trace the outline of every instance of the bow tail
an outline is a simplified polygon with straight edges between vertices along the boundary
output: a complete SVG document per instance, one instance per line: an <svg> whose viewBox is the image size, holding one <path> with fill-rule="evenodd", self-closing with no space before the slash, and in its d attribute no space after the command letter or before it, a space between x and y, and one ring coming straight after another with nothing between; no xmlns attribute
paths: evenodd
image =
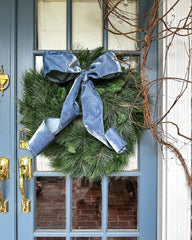
<svg viewBox="0 0 192 240"><path fill-rule="evenodd" d="M81 84L82 79L80 75L79 77L77 77L73 84L72 88L71 88L69 93L65 100L61 113L60 122L58 132L62 130L64 128L75 118L79 115L80 115L80 111L78 103L75 101L77 97Z"/></svg>
<svg viewBox="0 0 192 240"><path fill-rule="evenodd" d="M108 148L113 149L119 154L125 151L126 149L126 143L123 139L117 132L114 128L110 128L105 134L104 130L103 117L103 104L101 99L98 93L95 91L94 86L91 80L82 83L81 97L83 113L83 123L86 128L88 132L100 141L105 144Z"/></svg>
<svg viewBox="0 0 192 240"><path fill-rule="evenodd" d="M29 142L29 146L28 147L31 152L36 156L42 152L55 138L55 132L59 126L60 120L59 118L45 118L42 123L36 131L34 135L32 137Z"/></svg>
<svg viewBox="0 0 192 240"><path fill-rule="evenodd" d="M63 105L61 116L60 118L48 118L44 119L42 123L37 130L30 140L29 143L29 148L33 154L37 156L39 154L55 139L55 135L58 133L68 125L73 119L79 115L79 106L75 101L79 91L81 82L81 78L79 76L75 81Z"/></svg>

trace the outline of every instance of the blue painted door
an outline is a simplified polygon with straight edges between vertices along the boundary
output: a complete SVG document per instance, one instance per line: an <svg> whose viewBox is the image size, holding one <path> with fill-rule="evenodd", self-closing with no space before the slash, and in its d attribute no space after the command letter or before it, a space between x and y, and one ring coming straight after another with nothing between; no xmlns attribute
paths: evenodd
<svg viewBox="0 0 192 240"><path fill-rule="evenodd" d="M0 20L1 24L0 31L1 31L0 38L0 65L3 65L4 70L4 74L9 75L10 82L9 85L0 98L0 158L5 157L9 159L9 178L6 180L0 180L0 185L2 196L2 198L8 201L8 213L0 213L0 230L1 234L0 239L4 240L16 240L16 174L16 109L15 105L16 93L15 89L16 77L16 69L15 54L16 46L15 37L14 33L16 28L14 11L15 5L14 1L9 0L7 1L1 1L1 9ZM6 83L4 86L8 85Z"/></svg>
<svg viewBox="0 0 192 240"><path fill-rule="evenodd" d="M10 179L1 183L3 195L9 200L9 213L0 215L0 223L4 230L2 234L4 240L61 240L65 239L70 240L78 239L83 240L91 239L114 240L156 240L157 206L157 160L150 133L145 134L138 147L138 163L131 171L128 169L119 174L118 180L113 176L104 177L101 182L94 183L84 178L78 179L65 176L50 169L45 160L35 158L26 150L22 150L19 146L19 130L24 127L19 125L19 115L16 109L16 99L22 97L22 88L21 81L22 75L26 70L37 67L44 50L36 40L38 34L36 13L40 7L35 0L18 0L16 5L14 0L7 0L3 7L11 13L6 23L2 28L4 34L0 36L3 46L0 58L2 64L4 64L5 73L9 74L11 82L9 87L0 99L0 107L1 111L0 120L1 130L0 139L0 155L10 158ZM19 188L19 159L26 156L33 158L33 178L25 182L25 191L26 197L31 200L31 211L27 213L22 213L21 204L22 199ZM57 2L65 2L63 13L66 23L64 49L68 50L72 48L75 32L72 36L75 21L73 17L73 5L75 1L54 1ZM148 65L150 70L149 75L150 79L155 79L157 75L157 46L154 44L151 50ZM101 43L106 50L110 46L108 32L101 30ZM145 12L151 7L152 0L139 1L139 10ZM51 4L49 0L40 0L40 5L44 2ZM2 22L6 17L6 13L0 16ZM49 5L48 12L49 14L53 6ZM138 52L137 58L141 57L142 53ZM49 49L55 48L54 42ZM78 12L81 9L77 7Z"/></svg>

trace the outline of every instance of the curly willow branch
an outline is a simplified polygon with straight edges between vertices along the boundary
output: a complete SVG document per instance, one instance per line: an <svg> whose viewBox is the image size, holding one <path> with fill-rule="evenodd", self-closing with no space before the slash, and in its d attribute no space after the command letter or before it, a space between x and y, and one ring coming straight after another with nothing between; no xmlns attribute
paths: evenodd
<svg viewBox="0 0 192 240"><path fill-rule="evenodd" d="M192 189L192 178L184 158L180 150L169 140L168 133L167 133L158 127L164 124L171 124L176 127L178 136L188 140L191 142L192 139L181 133L177 124L169 121L163 121L177 103L187 89L189 83L191 83L189 76L190 76L190 70L191 48L189 44L188 56L189 60L188 65L188 71L184 79L180 78L165 77L165 71L162 78L154 80L150 82L147 77L147 61L152 42L169 37L169 43L166 50L165 57L165 62L166 64L168 52L176 36L185 37L191 35L191 27L192 23L191 18L192 12L192 8L190 8L185 18L180 20L177 27L170 27L171 24L167 24L165 19L167 16L176 6L181 0L177 0L167 11L163 16L159 17L159 10L163 0L155 0L152 7L149 12L144 15L146 16L139 16L136 14L131 13L131 19L127 13L128 12L123 11L119 4L124 0L98 0L100 7L105 11L104 27L106 30L118 36L120 35L125 37L131 41L139 42L140 48L136 50L142 51L141 68L140 67L141 74L142 86L138 86L136 82L137 87L141 89L139 95L142 94L144 99L143 102L143 112L145 121L142 127L149 129L157 142L162 148L165 147L175 154L175 155L180 161L186 174L186 177L189 185ZM163 82L169 80L181 82L183 85L179 94L175 98L172 104L165 114L160 119L156 120L157 118L156 114L158 100L159 100ZM150 90L155 84L159 86L155 104L155 109L152 112L148 97ZM124 32L115 25L112 20L116 18L128 26L136 29ZM156 30L159 24L163 25L164 29L157 33ZM122 53L118 53L117 56L122 54L135 52L133 51L127 51ZM145 22L144 26L137 25L140 21ZM143 35L142 39L137 39L138 34ZM131 107L132 111L135 108L134 103ZM139 123L134 122L137 126ZM133 119L130 114L132 121ZM128 64L124 61L125 64Z"/></svg>

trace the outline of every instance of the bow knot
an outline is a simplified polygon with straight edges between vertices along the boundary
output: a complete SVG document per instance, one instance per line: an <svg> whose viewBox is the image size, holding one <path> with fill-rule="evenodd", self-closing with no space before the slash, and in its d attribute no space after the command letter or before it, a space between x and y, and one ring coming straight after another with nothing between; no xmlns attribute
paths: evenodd
<svg viewBox="0 0 192 240"><path fill-rule="evenodd" d="M44 119L42 123L29 142L29 148L36 156L54 140L56 134L62 130L75 118L80 114L80 109L76 99L81 87L81 98L83 118L83 123L88 132L108 147L108 148L113 149L118 153L123 153L126 149L126 143L112 126L105 134L103 120L103 104L101 99L94 87L92 80L97 79L103 80L108 79L113 79L119 77L122 71L119 62L114 60L114 55L112 52L108 52L102 55L93 62L88 70L81 70L79 60L71 53L63 51L48 51L43 54L45 80L59 83L63 83L75 79L72 87L64 102L60 118L51 118L51 117Z"/></svg>
<svg viewBox="0 0 192 240"><path fill-rule="evenodd" d="M82 70L81 72L82 80L83 82L87 82L89 80L88 75L89 72L86 70Z"/></svg>

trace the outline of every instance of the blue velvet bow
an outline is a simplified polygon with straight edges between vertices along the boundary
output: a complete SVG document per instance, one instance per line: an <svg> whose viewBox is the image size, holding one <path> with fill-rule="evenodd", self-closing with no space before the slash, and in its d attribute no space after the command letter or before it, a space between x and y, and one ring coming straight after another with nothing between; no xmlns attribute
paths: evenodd
<svg viewBox="0 0 192 240"><path fill-rule="evenodd" d="M70 91L64 102L60 118L51 118L51 117L44 119L42 123L29 142L29 148L35 156L42 152L54 139L56 134L62 130L75 118L81 114L78 103L75 101L77 97L80 87L81 89L81 98L83 118L83 123L88 132L107 146L108 148L113 149L119 154L126 150L126 143L114 128L110 128L106 133L104 132L103 115L103 104L101 98L94 88L93 82L90 80L98 79L102 80L107 79L113 79L119 77L122 71L119 62L114 60L114 55L112 52L108 52L102 55L92 63L88 71L84 70L81 70L79 60L71 53L63 51L46 51L43 56L44 68L44 75L46 80L59 83L63 83L72 80L76 78Z"/></svg>

